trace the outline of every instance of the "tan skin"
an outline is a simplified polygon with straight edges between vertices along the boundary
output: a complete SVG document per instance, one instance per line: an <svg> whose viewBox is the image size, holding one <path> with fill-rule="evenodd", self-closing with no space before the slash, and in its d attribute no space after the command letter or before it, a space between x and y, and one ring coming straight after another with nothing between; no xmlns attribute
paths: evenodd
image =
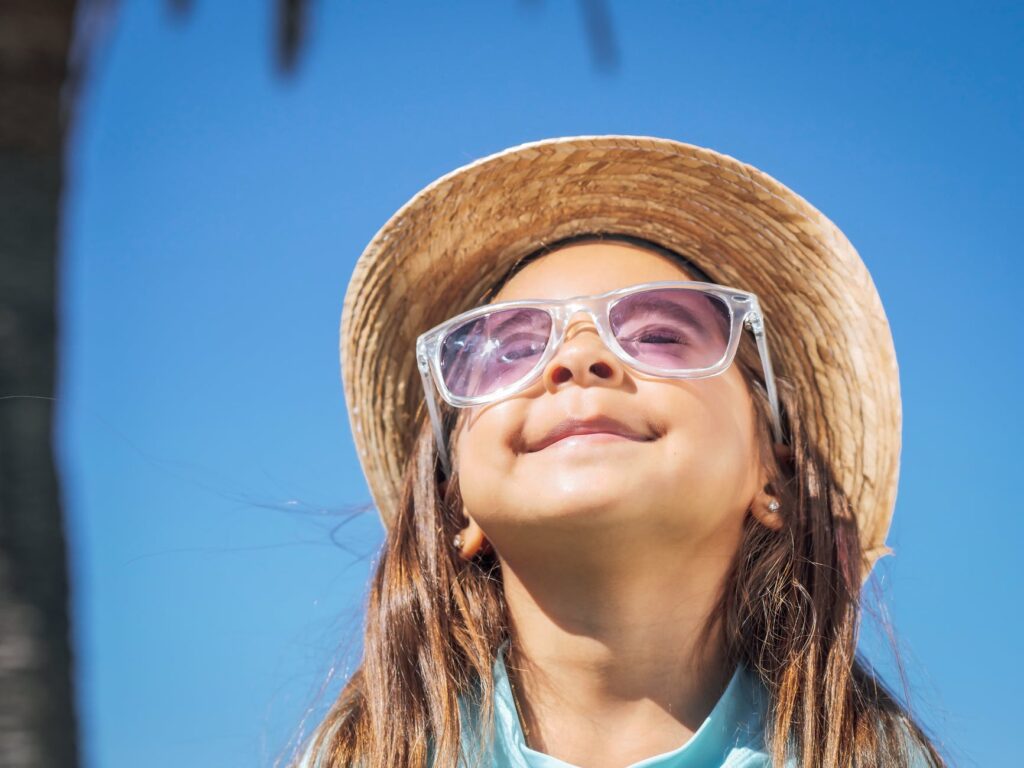
<svg viewBox="0 0 1024 768"><path fill-rule="evenodd" d="M699 648L696 642L739 544L747 510L764 525L779 529L781 513L768 510L767 472L758 459L753 402L736 364L718 376L697 380L662 379L640 373L622 363L602 342L588 314L580 312L571 319L564 344L529 389L502 402L461 411L454 447L467 523L462 532L461 556L471 559L483 545L493 547L501 564L508 609L515 633L515 654L509 665L530 747L580 767L615 768L675 749L690 739L720 697L733 671L725 665L721 641ZM691 279L673 260L627 244L603 242L572 244L532 262L512 278L492 301L594 294L649 281ZM563 440L539 451L526 451L565 416L585 416L609 415L654 438L643 442L621 438Z"/></svg>

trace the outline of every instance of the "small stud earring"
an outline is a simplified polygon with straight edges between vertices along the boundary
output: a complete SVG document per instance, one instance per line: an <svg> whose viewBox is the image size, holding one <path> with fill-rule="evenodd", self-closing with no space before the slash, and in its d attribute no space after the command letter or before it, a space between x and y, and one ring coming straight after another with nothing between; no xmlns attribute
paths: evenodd
<svg viewBox="0 0 1024 768"><path fill-rule="evenodd" d="M780 507L780 503L776 499L772 498L767 505L770 512L777 512Z"/></svg>
<svg viewBox="0 0 1024 768"><path fill-rule="evenodd" d="M462 533L457 533L454 537L452 542L454 547L458 550L462 549L464 542Z"/></svg>

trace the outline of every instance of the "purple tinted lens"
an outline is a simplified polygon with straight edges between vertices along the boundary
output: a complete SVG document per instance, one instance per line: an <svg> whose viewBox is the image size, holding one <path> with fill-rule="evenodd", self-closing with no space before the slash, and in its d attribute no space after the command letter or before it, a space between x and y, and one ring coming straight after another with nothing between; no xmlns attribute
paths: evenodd
<svg viewBox="0 0 1024 768"><path fill-rule="evenodd" d="M458 397L477 397L486 395L518 381L533 370L548 344L551 330L551 319L547 312L533 307L497 311L471 320L450 331L441 342L440 361L443 379L449 391Z"/></svg>
<svg viewBox="0 0 1024 768"><path fill-rule="evenodd" d="M629 295L615 303L609 314L612 332L626 353L640 362L663 370L700 369L710 367L721 360L728 346L731 326L730 307L719 297L699 290L666 288L649 290Z"/></svg>

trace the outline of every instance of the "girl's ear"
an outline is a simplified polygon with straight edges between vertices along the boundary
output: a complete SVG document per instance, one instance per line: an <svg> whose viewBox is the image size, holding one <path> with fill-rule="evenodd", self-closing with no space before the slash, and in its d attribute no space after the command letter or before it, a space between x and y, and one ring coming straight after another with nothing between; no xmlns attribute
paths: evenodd
<svg viewBox="0 0 1024 768"><path fill-rule="evenodd" d="M783 527L783 517L781 509L781 504L778 498L765 491L760 491L751 504L750 509L752 515L765 526L777 531Z"/></svg>
<svg viewBox="0 0 1024 768"><path fill-rule="evenodd" d="M488 551L490 546L481 528L463 506L463 514L466 524L454 538L452 544L462 559L471 560L479 554ZM440 476L436 485L441 499L446 499L449 482L450 478Z"/></svg>
<svg viewBox="0 0 1024 768"><path fill-rule="evenodd" d="M768 476L766 471L762 469L762 475L760 479L762 490L758 492L751 504L750 511L762 524L776 531L782 528L784 521L780 498L771 492L771 486L767 483ZM787 446L776 443L773 447L775 457L783 472L783 476L788 476L792 471L792 450Z"/></svg>
<svg viewBox="0 0 1024 768"><path fill-rule="evenodd" d="M482 530L473 518L464 512L467 519L467 524L456 536L454 544L460 557L467 561L488 550L490 546Z"/></svg>

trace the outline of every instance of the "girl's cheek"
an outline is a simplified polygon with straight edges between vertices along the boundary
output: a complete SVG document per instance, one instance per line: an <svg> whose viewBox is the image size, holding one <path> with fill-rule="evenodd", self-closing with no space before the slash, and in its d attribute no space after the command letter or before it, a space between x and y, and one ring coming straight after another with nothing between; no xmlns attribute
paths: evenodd
<svg viewBox="0 0 1024 768"><path fill-rule="evenodd" d="M458 453L458 465L463 485L479 477L493 461L492 457L494 437L488 434L486 422L478 422L460 432L456 446Z"/></svg>
<svg viewBox="0 0 1024 768"><path fill-rule="evenodd" d="M514 457L508 446L509 437L507 421L497 414L482 413L479 419L467 421L465 426L458 435L455 445L456 463L463 500L470 514L474 514L474 508L489 508L499 505L513 475Z"/></svg>

